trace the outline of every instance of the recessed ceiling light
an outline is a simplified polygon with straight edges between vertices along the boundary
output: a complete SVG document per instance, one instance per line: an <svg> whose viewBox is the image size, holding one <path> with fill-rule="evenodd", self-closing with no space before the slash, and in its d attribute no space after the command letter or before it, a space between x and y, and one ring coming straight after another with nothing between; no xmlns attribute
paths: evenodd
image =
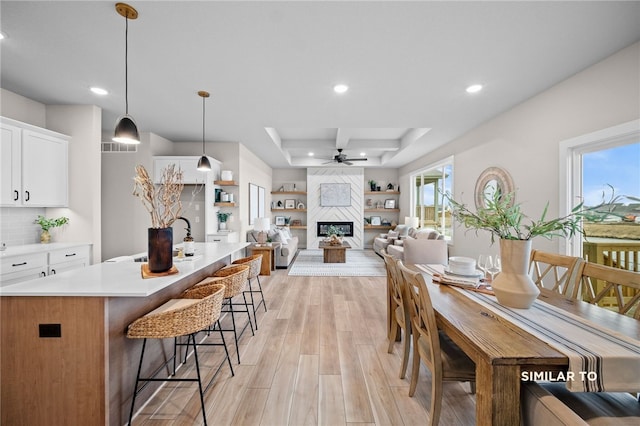
<svg viewBox="0 0 640 426"><path fill-rule="evenodd" d="M363 157L367 155L366 154L365 152L361 152L360 155L361 156Z"/></svg>
<svg viewBox="0 0 640 426"><path fill-rule="evenodd" d="M6 35L2 32L0 32L0 40L5 39L6 37Z"/></svg>
<svg viewBox="0 0 640 426"><path fill-rule="evenodd" d="M467 87L466 90L467 93L476 93L482 90L483 88L484 87L480 84L474 84Z"/></svg>
<svg viewBox="0 0 640 426"><path fill-rule="evenodd" d="M101 95L107 95L108 93L108 91L104 89L97 87L91 87L90 89L94 94Z"/></svg>
<svg viewBox="0 0 640 426"><path fill-rule="evenodd" d="M348 91L349 87L347 85L343 84L336 84L333 89L335 93L342 94Z"/></svg>
<svg viewBox="0 0 640 426"><path fill-rule="evenodd" d="M314 156L314 153L313 152L309 152L308 155L309 156Z"/></svg>

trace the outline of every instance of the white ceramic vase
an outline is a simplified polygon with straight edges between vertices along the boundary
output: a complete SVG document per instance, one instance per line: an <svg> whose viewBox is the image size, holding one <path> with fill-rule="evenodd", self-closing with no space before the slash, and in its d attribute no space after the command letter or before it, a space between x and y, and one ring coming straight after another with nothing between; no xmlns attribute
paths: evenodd
<svg viewBox="0 0 640 426"><path fill-rule="evenodd" d="M528 273L531 250L531 240L500 240L500 251L502 270L495 278L492 284L492 287L499 303L505 306L516 308L527 309L533 304L540 292Z"/></svg>
<svg viewBox="0 0 640 426"><path fill-rule="evenodd" d="M227 223L225 222L219 222L219 230L226 230L227 228Z"/></svg>

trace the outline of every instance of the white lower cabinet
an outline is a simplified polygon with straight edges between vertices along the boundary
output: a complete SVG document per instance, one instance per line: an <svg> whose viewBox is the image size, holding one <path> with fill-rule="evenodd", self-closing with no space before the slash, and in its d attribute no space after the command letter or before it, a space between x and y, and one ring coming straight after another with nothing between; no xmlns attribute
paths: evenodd
<svg viewBox="0 0 640 426"><path fill-rule="evenodd" d="M49 252L48 274L50 275L64 272L70 270L84 267L89 265L90 261L90 246L79 246L68 249L54 250L56 251Z"/></svg>
<svg viewBox="0 0 640 426"><path fill-rule="evenodd" d="M47 253L43 252L3 258L1 262L0 286L4 286L28 280L46 276L48 271Z"/></svg>
<svg viewBox="0 0 640 426"><path fill-rule="evenodd" d="M90 265L91 245L79 245L67 248L52 250L6 257L2 259L0 273L0 287L46 276L56 274Z"/></svg>
<svg viewBox="0 0 640 426"><path fill-rule="evenodd" d="M211 234L207 234L206 238L206 242L230 242L232 243L239 242L239 234L235 230L231 232ZM236 252L231 255L231 262L241 257L240 252Z"/></svg>

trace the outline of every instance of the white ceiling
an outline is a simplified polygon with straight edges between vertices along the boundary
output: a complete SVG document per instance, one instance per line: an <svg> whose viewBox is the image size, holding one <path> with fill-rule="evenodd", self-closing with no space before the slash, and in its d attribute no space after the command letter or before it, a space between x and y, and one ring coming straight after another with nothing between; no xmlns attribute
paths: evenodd
<svg viewBox="0 0 640 426"><path fill-rule="evenodd" d="M450 141L487 120L635 42L640 40L640 1L613 2L475 2L385 1L363 2L293 1L286 2L208 1L130 1L140 14L137 20L129 22L129 110L141 130L152 132L176 142L202 140L202 101L196 91L207 90L206 141L240 141L272 167L320 165L336 154L339 147L351 158L365 152L369 160L357 165L399 167ZM118 116L124 113L124 18L115 12L115 2L87 1L60 2L0 1L1 31L9 37L1 42L1 87L46 104L95 104L103 109L103 128L110 133ZM471 83L482 83L486 89L472 96L463 90ZM111 93L101 98L87 91L90 86L101 86ZM338 82L351 86L345 95L336 95L331 88ZM208 143L207 153L215 158L215 145Z"/></svg>

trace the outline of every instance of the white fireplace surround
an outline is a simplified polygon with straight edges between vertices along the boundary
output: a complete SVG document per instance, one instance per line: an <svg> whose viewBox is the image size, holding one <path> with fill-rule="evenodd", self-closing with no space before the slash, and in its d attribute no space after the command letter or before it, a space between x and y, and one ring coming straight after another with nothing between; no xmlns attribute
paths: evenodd
<svg viewBox="0 0 640 426"><path fill-rule="evenodd" d="M350 244L352 248L364 249L364 169L359 167L345 167L331 168L307 168L307 224L307 248L317 248L319 243L324 237L317 235L317 222L353 222L353 237L344 237ZM320 205L320 185L327 183L350 183L351 195L351 202L349 206L335 207L324 207Z"/></svg>

